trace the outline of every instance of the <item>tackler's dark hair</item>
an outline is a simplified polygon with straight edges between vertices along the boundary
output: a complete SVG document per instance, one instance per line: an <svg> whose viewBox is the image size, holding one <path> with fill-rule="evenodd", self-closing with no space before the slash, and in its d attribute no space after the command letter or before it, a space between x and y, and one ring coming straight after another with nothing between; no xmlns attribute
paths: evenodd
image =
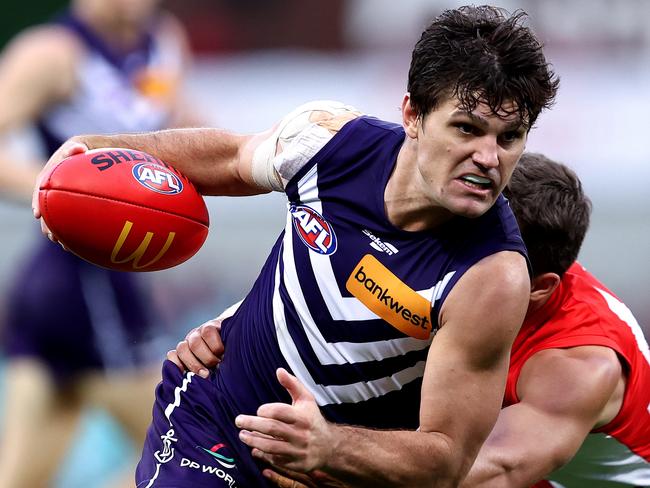
<svg viewBox="0 0 650 488"><path fill-rule="evenodd" d="M534 276L548 272L552 272L562 276L576 259L589 226L592 205L590 199L584 194L581 182L571 169L540 154L532 153L524 153L514 171L510 181L503 193L507 198L519 225L531 262Z"/></svg>

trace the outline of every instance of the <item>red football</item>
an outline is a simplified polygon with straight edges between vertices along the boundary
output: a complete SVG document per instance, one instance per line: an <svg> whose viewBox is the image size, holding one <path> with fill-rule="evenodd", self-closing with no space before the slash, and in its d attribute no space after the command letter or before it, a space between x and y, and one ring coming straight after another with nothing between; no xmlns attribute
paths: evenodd
<svg viewBox="0 0 650 488"><path fill-rule="evenodd" d="M208 234L209 216L204 200L187 178L168 165L144 152L118 148L102 148L71 156L53 167L40 186L39 203L42 217L53 234L69 251L98 266L123 271L154 271L173 267L187 260L201 248Z"/></svg>

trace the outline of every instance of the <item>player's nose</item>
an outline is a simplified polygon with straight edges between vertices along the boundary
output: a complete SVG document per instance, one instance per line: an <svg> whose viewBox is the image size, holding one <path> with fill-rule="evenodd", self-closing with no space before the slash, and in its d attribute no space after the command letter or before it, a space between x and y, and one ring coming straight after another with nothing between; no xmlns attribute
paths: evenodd
<svg viewBox="0 0 650 488"><path fill-rule="evenodd" d="M497 137L487 134L482 137L478 138L477 137L475 150L472 155L473 162L485 170L498 167L499 163L498 154L498 146L496 138Z"/></svg>

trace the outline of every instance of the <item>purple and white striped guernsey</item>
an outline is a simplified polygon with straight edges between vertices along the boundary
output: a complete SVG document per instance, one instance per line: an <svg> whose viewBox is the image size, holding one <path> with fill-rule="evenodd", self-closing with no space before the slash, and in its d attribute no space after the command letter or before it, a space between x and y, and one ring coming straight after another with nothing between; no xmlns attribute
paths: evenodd
<svg viewBox="0 0 650 488"><path fill-rule="evenodd" d="M255 284L234 315L221 324L226 353L220 367L207 381L188 373L184 378L174 365L166 365L144 455L139 467L139 480L158 478L168 481L144 486L168 486L169 479L199 482L211 460L194 450L184 451L182 446L227 445L236 468L227 472L233 481L222 486L267 486L246 447L238 440L233 418L239 413L254 414L262 403L291 400L276 380L276 368L285 367L310 389L327 420L376 428L416 429L418 425L420 388L429 345L437 329L439 311L447 295L466 270L486 256L505 250L526 253L515 219L503 196L485 215L475 219L457 218L434 230L407 232L394 227L386 218L383 194L405 136L402 126L363 116L346 124L287 184L288 209L285 229L276 242ZM176 459L156 464L151 453L161 449L161 440L169 439L170 426L175 434ZM191 430L184 424L193 414L196 419Z"/></svg>

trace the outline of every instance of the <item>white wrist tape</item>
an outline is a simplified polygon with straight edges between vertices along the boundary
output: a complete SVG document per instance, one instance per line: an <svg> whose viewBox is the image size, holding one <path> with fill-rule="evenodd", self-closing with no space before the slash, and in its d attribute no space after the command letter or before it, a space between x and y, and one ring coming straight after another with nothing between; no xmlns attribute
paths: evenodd
<svg viewBox="0 0 650 488"><path fill-rule="evenodd" d="M254 151L252 163L252 176L255 183L262 188L269 190L283 191L286 184L333 136L328 130L320 127L310 119L313 112L324 112L329 113L333 116L348 112L358 112L356 109L340 102L323 100L310 102L302 105L284 117L272 135L260 144ZM282 143L282 152L276 155L279 141Z"/></svg>

